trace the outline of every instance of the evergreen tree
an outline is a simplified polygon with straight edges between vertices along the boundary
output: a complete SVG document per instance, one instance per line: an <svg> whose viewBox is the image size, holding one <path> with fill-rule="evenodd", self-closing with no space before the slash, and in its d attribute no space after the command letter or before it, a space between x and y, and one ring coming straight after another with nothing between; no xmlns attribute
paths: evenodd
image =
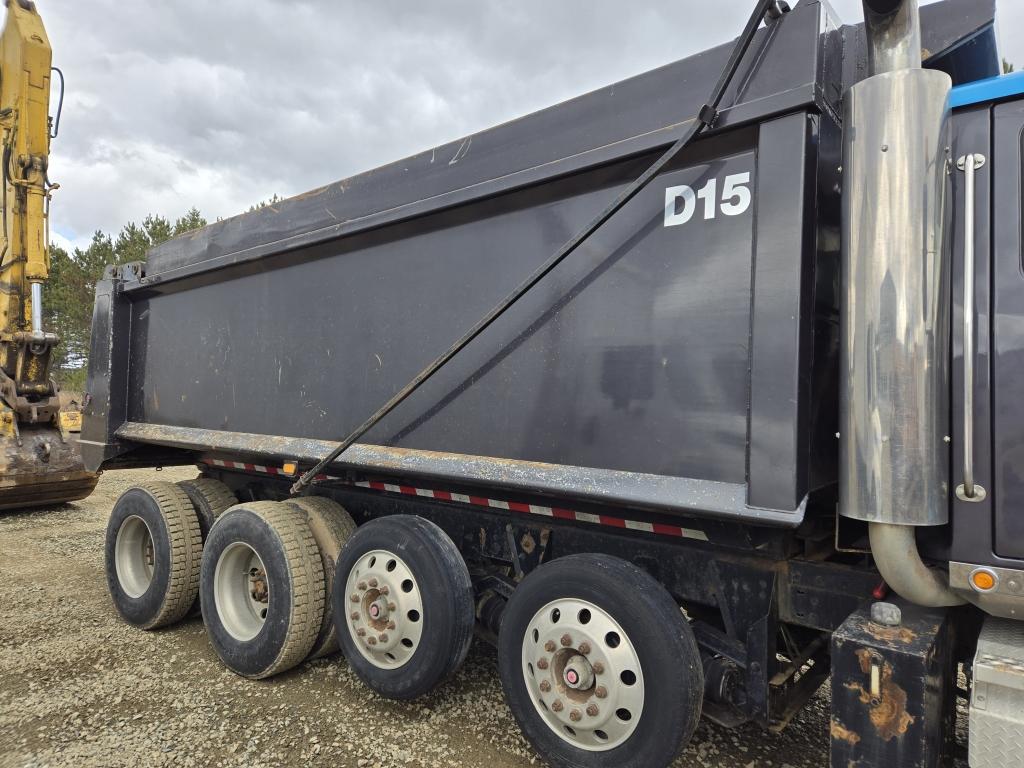
<svg viewBox="0 0 1024 768"><path fill-rule="evenodd" d="M88 247L75 249L72 254L57 246L50 246L50 277L44 289L44 311L46 328L57 333L61 341L54 351L54 375L66 390L81 391L85 384L95 286L107 266L145 260L148 249L171 238L206 225L206 221L195 207L173 222L162 216L150 214L139 224L129 221L114 238L100 230L95 232Z"/></svg>

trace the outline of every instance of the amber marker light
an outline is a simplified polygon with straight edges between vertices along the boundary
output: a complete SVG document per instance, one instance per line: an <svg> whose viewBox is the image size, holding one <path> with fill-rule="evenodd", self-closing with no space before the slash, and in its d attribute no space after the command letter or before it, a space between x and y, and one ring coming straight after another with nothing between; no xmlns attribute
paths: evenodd
<svg viewBox="0 0 1024 768"><path fill-rule="evenodd" d="M973 572L970 577L971 584L977 590L983 592L992 590L996 585L996 579L993 573L987 570L980 569Z"/></svg>

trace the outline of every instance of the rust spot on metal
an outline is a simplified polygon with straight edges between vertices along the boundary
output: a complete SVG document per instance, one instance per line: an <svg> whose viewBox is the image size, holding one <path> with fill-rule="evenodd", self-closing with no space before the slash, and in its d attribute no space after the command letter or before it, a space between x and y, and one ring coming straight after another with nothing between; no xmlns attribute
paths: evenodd
<svg viewBox="0 0 1024 768"><path fill-rule="evenodd" d="M908 628L904 627L890 627L868 621L865 626L868 633L880 640L908 644L912 642L917 638L917 634Z"/></svg>
<svg viewBox="0 0 1024 768"><path fill-rule="evenodd" d="M532 535L528 532L523 535L520 544L523 552L528 555L532 554L536 548L536 543Z"/></svg>
<svg viewBox="0 0 1024 768"><path fill-rule="evenodd" d="M308 199L316 197L330 190L333 185L325 185L309 191L299 194L287 199L290 202ZM268 205L267 207L272 207Z"/></svg>
<svg viewBox="0 0 1024 768"><path fill-rule="evenodd" d="M861 648L856 651L861 670L870 679L873 663L879 666L879 685L878 696L873 695L860 681L849 681L844 684L846 688L857 693L861 703L869 708L869 719L882 739L888 741L897 736L905 734L915 719L907 711L907 693L893 681L893 668L891 664L875 656L870 650Z"/></svg>
<svg viewBox="0 0 1024 768"><path fill-rule="evenodd" d="M852 746L857 744L862 738L857 733L846 728L840 723L833 719L831 722L830 729L831 738L834 739L845 741Z"/></svg>

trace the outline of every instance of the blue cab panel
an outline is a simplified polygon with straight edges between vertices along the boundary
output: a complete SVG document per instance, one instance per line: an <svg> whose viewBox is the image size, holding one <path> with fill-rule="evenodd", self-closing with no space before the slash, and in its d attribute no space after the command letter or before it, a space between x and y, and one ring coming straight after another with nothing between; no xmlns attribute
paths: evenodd
<svg viewBox="0 0 1024 768"><path fill-rule="evenodd" d="M1024 72L1017 72L968 83L957 86L952 90L951 99L951 108L957 108L982 103L992 102L1020 96L1024 93Z"/></svg>

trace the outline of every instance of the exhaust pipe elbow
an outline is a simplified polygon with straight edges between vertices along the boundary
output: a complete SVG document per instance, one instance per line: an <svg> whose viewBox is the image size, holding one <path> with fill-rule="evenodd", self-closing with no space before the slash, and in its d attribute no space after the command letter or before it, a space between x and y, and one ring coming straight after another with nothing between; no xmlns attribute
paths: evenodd
<svg viewBox="0 0 1024 768"><path fill-rule="evenodd" d="M907 601L926 607L946 607L964 604L964 600L950 590L946 579L937 571L931 569L923 563L918 550L915 535L916 527L883 523L870 523L869 528L870 546L877 568L888 586Z"/></svg>
<svg viewBox="0 0 1024 768"><path fill-rule="evenodd" d="M920 68L921 64L921 42L918 4L917 0L862 0L868 46L869 71L873 74Z"/></svg>

